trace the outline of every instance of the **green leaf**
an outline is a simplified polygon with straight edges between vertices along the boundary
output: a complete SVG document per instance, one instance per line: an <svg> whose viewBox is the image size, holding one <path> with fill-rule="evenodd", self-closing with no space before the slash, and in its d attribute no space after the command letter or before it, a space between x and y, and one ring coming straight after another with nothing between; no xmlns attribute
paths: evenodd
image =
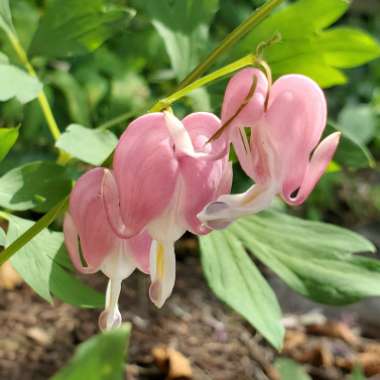
<svg viewBox="0 0 380 380"><path fill-rule="evenodd" d="M0 131L0 161L2 161L16 142L19 135L19 128L1 128Z"/></svg>
<svg viewBox="0 0 380 380"><path fill-rule="evenodd" d="M59 371L51 380L80 380L84 379L99 380L121 380L125 378L124 373L124 367L126 359L126 353L129 341L130 332L131 328L129 324L123 324L120 328L105 332L91 338L79 346L74 356L66 367Z"/></svg>
<svg viewBox="0 0 380 380"><path fill-rule="evenodd" d="M0 101L6 101L14 97L18 99L21 103L26 103L36 98L38 94L42 89L42 85L37 78L31 76L24 71L15 66L8 64L4 63L0 63L0 80L1 84L0 89Z"/></svg>
<svg viewBox="0 0 380 380"><path fill-rule="evenodd" d="M70 304L83 307L102 307L104 304L104 297L100 294L77 279L72 273L73 267L69 269L60 265L59 261L54 261L58 254L62 256L63 234L58 232L54 232L44 229L40 234L32 239L14 255L11 259L12 264L16 270L28 284L43 298L49 302L52 302L51 294ZM7 235L7 247L32 226L34 222L11 215L9 218L9 223Z"/></svg>
<svg viewBox="0 0 380 380"><path fill-rule="evenodd" d="M366 146L354 140L349 133L347 135L346 131L342 130L336 126L336 124L329 122L325 131L325 135L328 135L332 133L337 131L341 131L342 135L336 152L334 156L334 161L344 167L348 167L352 169L357 169L369 167L373 167L375 163L374 159L371 153Z"/></svg>
<svg viewBox="0 0 380 380"><path fill-rule="evenodd" d="M355 367L352 373L348 378L347 380L366 380L366 378L361 368L359 367Z"/></svg>
<svg viewBox="0 0 380 380"><path fill-rule="evenodd" d="M75 122L81 124L89 125L90 121L89 111L89 107L87 102L86 95L81 85L77 81L74 76L67 72L63 71L56 71L48 76L49 83L61 91L65 98L66 99L68 111L71 119Z"/></svg>
<svg viewBox="0 0 380 380"><path fill-rule="evenodd" d="M290 359L284 358L280 358L275 361L275 367L280 375L280 380L311 380L311 378L306 372L303 367L294 361Z"/></svg>
<svg viewBox="0 0 380 380"><path fill-rule="evenodd" d="M0 206L7 209L20 211L24 210L33 209L43 212L48 210L56 204L61 199L68 194L71 188L71 181L66 175L65 168L53 162L45 161L37 161L32 163L26 164L11 170L0 178Z"/></svg>
<svg viewBox="0 0 380 380"><path fill-rule="evenodd" d="M240 241L228 231L215 231L209 235L200 237L202 266L209 285L218 297L240 314L252 324L274 347L280 350L283 342L284 331L281 321L281 311L275 295L269 286L245 251Z"/></svg>
<svg viewBox="0 0 380 380"><path fill-rule="evenodd" d="M358 252L376 252L373 244L359 235L348 230L333 225L317 222L308 221L272 211L266 211L254 216L241 219L233 224L229 229L255 256L268 266L293 289L307 297L321 303L340 305L352 303L366 297L380 296L380 261L351 254Z"/></svg>
<svg viewBox="0 0 380 380"><path fill-rule="evenodd" d="M164 41L172 66L176 74L177 78L181 79L193 69L198 62L203 48L207 45L208 39L208 26L218 8L219 0L198 0L176 1L164 0L160 1L152 0L144 0L142 3L149 15L153 24Z"/></svg>
<svg viewBox="0 0 380 380"><path fill-rule="evenodd" d="M0 0L0 28L1 28L8 34L15 34L15 30L13 25L11 13L9 5L9 0Z"/></svg>
<svg viewBox="0 0 380 380"><path fill-rule="evenodd" d="M101 46L104 42L115 34L123 30L136 12L126 8L108 6L106 0L83 0L79 1L75 0L53 0L49 5L45 13L41 19L37 30L31 43L29 51L32 56L41 55L49 58L68 57L89 53Z"/></svg>
<svg viewBox="0 0 380 380"><path fill-rule="evenodd" d="M281 41L266 48L263 55L270 65L275 77L288 73L300 73L311 77L323 87L328 87L345 83L347 79L340 69L354 67L363 64L380 56L380 46L373 38L360 30L346 27L324 30L344 14L350 5L348 0L300 0L289 5L271 16L251 32L236 49L236 54L241 55L254 50L262 41L266 41L277 33L281 34Z"/></svg>
<svg viewBox="0 0 380 380"><path fill-rule="evenodd" d="M324 59L327 64L337 68L349 68L356 67L375 59L380 56L380 46L371 36L361 30L347 27L340 27L331 29L320 34L318 40L319 48L324 51Z"/></svg>
<svg viewBox="0 0 380 380"><path fill-rule="evenodd" d="M0 246L5 246L6 240L6 234L2 227L0 227Z"/></svg>
<svg viewBox="0 0 380 380"><path fill-rule="evenodd" d="M93 165L100 165L110 156L117 144L118 140L116 136L111 131L100 129L90 129L77 124L70 125L56 142L56 147L65 151L74 157L80 160Z"/></svg>
<svg viewBox="0 0 380 380"><path fill-rule="evenodd" d="M365 104L361 104L357 105L348 105L339 113L337 127L341 131L348 136L358 144L364 145L370 141L374 137L377 124L376 116L373 110L369 105Z"/></svg>

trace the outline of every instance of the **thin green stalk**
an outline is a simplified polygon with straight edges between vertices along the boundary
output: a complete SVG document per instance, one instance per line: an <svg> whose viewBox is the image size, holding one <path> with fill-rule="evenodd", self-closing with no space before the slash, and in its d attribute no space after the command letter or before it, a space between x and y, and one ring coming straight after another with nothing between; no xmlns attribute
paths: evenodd
<svg viewBox="0 0 380 380"><path fill-rule="evenodd" d="M48 126L50 132L54 140L58 140L61 134L57 123L47 98L45 93L42 89L37 96L40 106ZM10 31L7 34L11 44L15 51L20 61L24 66L30 75L36 78L38 78L37 74L30 62L26 53L20 42L15 34ZM65 164L71 158L65 151L59 150L58 164Z"/></svg>
<svg viewBox="0 0 380 380"><path fill-rule="evenodd" d="M166 98L159 100L154 106L150 108L149 112L157 112L169 107L172 104L187 95L191 92L210 83L215 81L236 71L242 68L255 64L256 60L256 56L253 54L249 54L240 59L237 60L195 81L189 85L180 89L172 94Z"/></svg>
<svg viewBox="0 0 380 380"><path fill-rule="evenodd" d="M103 130L111 128L115 126L116 125L120 124L133 117L139 114L141 112L138 110L136 111L132 111L126 112L117 116L98 126L96 129L100 129Z"/></svg>
<svg viewBox="0 0 380 380"><path fill-rule="evenodd" d="M12 243L4 250L0 254L0 266L10 258L14 254L19 250L45 228L47 228L58 216L64 212L67 207L68 203L68 197L66 197L62 200L53 208L36 222L31 228L26 231L18 238ZM7 219L9 218L9 215L1 212L0 217Z"/></svg>
<svg viewBox="0 0 380 380"><path fill-rule="evenodd" d="M272 11L277 6L284 2L284 0L268 0L264 5L259 8L246 20L231 32L205 59L202 63L195 68L179 85L179 89L186 87L200 77L223 53L236 43L247 34L256 26L264 20Z"/></svg>

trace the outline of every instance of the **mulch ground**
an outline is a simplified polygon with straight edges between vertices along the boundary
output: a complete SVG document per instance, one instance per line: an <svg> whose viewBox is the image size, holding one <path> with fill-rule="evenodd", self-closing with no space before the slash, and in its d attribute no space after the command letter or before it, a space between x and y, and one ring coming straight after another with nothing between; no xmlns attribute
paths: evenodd
<svg viewBox="0 0 380 380"><path fill-rule="evenodd" d="M124 319L133 322L133 331L129 351L129 365L125 375L128 380L156 380L168 378L167 373L157 366L157 358L151 353L159 347L169 347L189 360L192 371L192 380L279 380L273 364L278 355L250 325L216 299L206 285L200 266L194 241L187 240L179 256L177 272L177 281L173 295L161 311L150 304L146 296L148 284L147 278L136 274L125 282L120 304ZM53 306L49 305L32 292L24 283L13 290L0 289L0 380L47 380L69 360L78 344L98 332L97 320L98 310L80 310L58 302ZM322 313L308 312L301 315L292 314L286 317L287 332L283 356L291 357L304 365L313 379L342 380L358 362L364 367L368 377L375 379L380 372L380 341L374 336L362 336L360 331L364 331L355 319L327 319ZM105 278L100 274L86 278L98 289L105 289Z"/></svg>

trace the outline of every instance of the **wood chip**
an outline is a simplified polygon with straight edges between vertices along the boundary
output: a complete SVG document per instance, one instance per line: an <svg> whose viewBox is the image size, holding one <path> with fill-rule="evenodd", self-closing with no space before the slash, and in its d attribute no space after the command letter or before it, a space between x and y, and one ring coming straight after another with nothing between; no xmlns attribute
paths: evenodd
<svg viewBox="0 0 380 380"><path fill-rule="evenodd" d="M28 329L26 333L28 337L32 339L36 342L43 346L49 345L51 340L49 335L43 330L37 327L31 327L33 328Z"/></svg>
<svg viewBox="0 0 380 380"><path fill-rule="evenodd" d="M158 346L152 350L152 354L157 365L160 369L163 372L167 375L166 380L188 380L192 379L192 371L190 363L188 359L184 357L181 353L169 347L162 346Z"/></svg>
<svg viewBox="0 0 380 380"><path fill-rule="evenodd" d="M307 332L311 334L322 335L328 337L339 338L354 347L358 347L360 344L360 339L352 330L348 325L342 322L329 321L324 324L314 324L307 326Z"/></svg>
<svg viewBox="0 0 380 380"><path fill-rule="evenodd" d="M1 267L0 265L0 287L4 289L11 290L22 283L23 281L22 279L12 266L10 261L6 261Z"/></svg>

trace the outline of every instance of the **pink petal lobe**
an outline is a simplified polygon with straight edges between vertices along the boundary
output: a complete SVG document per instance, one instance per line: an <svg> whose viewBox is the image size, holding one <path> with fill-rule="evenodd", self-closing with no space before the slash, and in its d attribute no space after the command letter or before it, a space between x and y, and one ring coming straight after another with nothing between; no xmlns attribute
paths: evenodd
<svg viewBox="0 0 380 380"><path fill-rule="evenodd" d="M149 221L156 217L166 208L174 192L178 170L178 163L165 123L164 113L152 113L140 117L132 122L123 134L116 149L113 163L115 179L119 190L121 214L124 224L128 229L130 234L138 234Z"/></svg>
<svg viewBox="0 0 380 380"><path fill-rule="evenodd" d="M104 172L102 168L97 168L89 171L79 178L70 196L69 211L70 216L66 222L66 230L65 232L69 249L74 253L72 239L74 232L73 226L75 225L80 240L83 256L87 264L91 268L99 268L106 255L115 247L115 236L108 224L100 193L102 179Z"/></svg>
<svg viewBox="0 0 380 380"><path fill-rule="evenodd" d="M325 171L335 152L339 142L341 133L339 132L335 132L324 139L315 150L308 166L301 187L298 189L295 184L290 183L283 187L282 196L286 202L292 205L299 205L303 203L309 195ZM293 192L297 190L298 191L296 196L292 196Z"/></svg>
<svg viewBox="0 0 380 380"><path fill-rule="evenodd" d="M149 260L150 252L150 248L152 243L152 239L146 231L144 231L128 240L127 239L129 251L133 257L138 269L147 274L149 274L150 268Z"/></svg>
<svg viewBox="0 0 380 380"><path fill-rule="evenodd" d="M232 173L230 165L227 160L227 151L222 158L214 160L206 159L195 159L191 157L181 157L180 162L180 170L184 183L184 193L182 196L182 203L184 218L188 224L187 229L196 234L203 234L209 232L209 229L205 228L197 217L197 214L210 202L216 199L218 195L229 191L232 180ZM219 128L220 122L214 115L205 113L190 114L183 122L191 137L193 145L197 151L202 149L212 156L214 152L219 150L223 143L219 141L213 141L206 145L205 144L215 131Z"/></svg>
<svg viewBox="0 0 380 380"><path fill-rule="evenodd" d="M268 82L266 77L262 71L256 68L245 68L233 76L228 83L225 93L222 109L222 124L225 123L235 115L245 100L250 91L255 76L257 78L257 82L255 91L248 103L234 119L230 124L230 128L233 129L236 127L252 127L262 116L264 109L264 105L268 90Z"/></svg>

